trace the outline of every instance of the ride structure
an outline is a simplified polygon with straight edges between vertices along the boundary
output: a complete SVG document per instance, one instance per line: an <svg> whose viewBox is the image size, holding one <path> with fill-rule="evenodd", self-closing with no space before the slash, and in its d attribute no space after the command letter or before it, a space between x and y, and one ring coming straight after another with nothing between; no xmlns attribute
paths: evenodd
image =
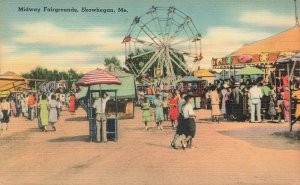
<svg viewBox="0 0 300 185"><path fill-rule="evenodd" d="M176 81L179 75L189 75L198 65L202 58L201 49L201 35L198 31L191 18L181 11L172 6L168 8L152 6L145 14L135 17L123 41L125 45L125 63L129 70L144 81L151 77L163 80L167 82L171 82Z"/></svg>

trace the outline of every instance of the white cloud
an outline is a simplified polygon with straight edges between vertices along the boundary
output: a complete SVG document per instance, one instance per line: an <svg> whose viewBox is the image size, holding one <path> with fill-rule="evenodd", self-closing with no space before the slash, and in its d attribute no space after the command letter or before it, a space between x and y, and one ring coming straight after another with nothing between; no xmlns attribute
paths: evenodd
<svg viewBox="0 0 300 185"><path fill-rule="evenodd" d="M16 29L23 33L19 36L15 37L14 39L17 43L26 44L44 44L58 46L91 46L96 48L99 50L119 50L122 48L121 45L122 37L114 37L112 34L114 30L112 28L102 27L95 27L82 31L67 30L67 29L59 27L53 24L46 22L39 22L35 23L29 24L24 24L16 26Z"/></svg>
<svg viewBox="0 0 300 185"><path fill-rule="evenodd" d="M0 58L2 72L7 71L14 71L20 73L27 72L36 67L41 66L50 69L67 70L71 68L78 70L80 72L86 72L93 69L97 67L102 67L101 59L96 56L92 54L80 52L76 52L68 53L70 52L55 54L42 54L38 52L19 52L5 55ZM99 63L90 63L95 60L98 61L99 59Z"/></svg>
<svg viewBox="0 0 300 185"><path fill-rule="evenodd" d="M3 55L14 52L16 51L16 47L12 45L0 45L0 51L2 55Z"/></svg>
<svg viewBox="0 0 300 185"><path fill-rule="evenodd" d="M246 11L248 12L243 12L243 13L239 19L241 23L252 24L257 26L270 27L292 27L295 23L295 21L294 17L290 16L281 15L272 13L273 12L265 11Z"/></svg>
<svg viewBox="0 0 300 185"><path fill-rule="evenodd" d="M207 35L204 35L202 39L202 50L203 58L200 64L200 67L205 68L211 68L211 60L213 56L215 58L220 57L224 57L244 45L244 44L265 38L271 35L271 33L258 31L254 30L237 28L229 27L216 27L208 29Z"/></svg>

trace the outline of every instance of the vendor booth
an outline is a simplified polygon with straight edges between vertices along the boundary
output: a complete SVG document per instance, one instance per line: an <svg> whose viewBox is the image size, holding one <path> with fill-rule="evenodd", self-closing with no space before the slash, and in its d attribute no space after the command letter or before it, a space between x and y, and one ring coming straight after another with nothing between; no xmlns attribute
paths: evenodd
<svg viewBox="0 0 300 185"><path fill-rule="evenodd" d="M278 60L277 59L276 66L275 74L276 78L276 82L277 90L280 91L286 86L290 89L289 93L290 99L290 111L289 109L290 116L289 114L290 120L290 131L292 131L293 124L292 123L295 118L296 120L295 114L297 103L300 103L295 99L291 98L291 96L295 90L294 86L296 82L300 83L300 52L298 52L298 53L290 57L283 57ZM287 83L283 82L285 81L289 82Z"/></svg>
<svg viewBox="0 0 300 185"><path fill-rule="evenodd" d="M111 65L107 67L107 71L112 75L116 77L121 81L121 85L112 84L112 85L103 84L101 87L104 90L117 90L118 92L117 97L118 111L118 115L119 119L130 119L134 118L134 101L136 97L136 90L135 77L132 75L124 72L114 67L116 66L112 65ZM85 108L87 103L86 101L86 97L88 93L88 87L83 87L79 93L77 97L82 107ZM115 113L115 100L113 100L108 102L107 107L107 114L110 115L114 115ZM100 86L98 85L93 85L89 88L94 91L100 90Z"/></svg>
<svg viewBox="0 0 300 185"><path fill-rule="evenodd" d="M87 92L85 97L82 101L86 102L86 107L85 108L87 112L87 116L89 121L89 133L90 141L95 141L96 134L95 132L96 128L95 127L96 123L95 116L96 118L93 108L93 103L95 99L100 97L102 93L107 92L111 97L110 101L114 100L115 104L115 108L114 109L115 113L114 115L105 113L107 117L107 123L106 121L107 127L107 135L108 139L112 139L115 141L119 140L118 139L118 117L117 90L113 90L111 89L109 90L104 87L102 87L103 84L110 85L112 84L119 85L121 84L121 81L111 74L104 70L100 69L97 68L97 69L89 72L84 75L77 83L77 85L87 87ZM96 84L100 88L98 89L94 89L94 88Z"/></svg>
<svg viewBox="0 0 300 185"><path fill-rule="evenodd" d="M201 97L204 91L204 85L206 84L202 82L204 82L201 78L197 78L193 76L187 76L181 81L183 84L183 92L185 92L189 95L193 97L193 105L195 109L200 109L201 107Z"/></svg>

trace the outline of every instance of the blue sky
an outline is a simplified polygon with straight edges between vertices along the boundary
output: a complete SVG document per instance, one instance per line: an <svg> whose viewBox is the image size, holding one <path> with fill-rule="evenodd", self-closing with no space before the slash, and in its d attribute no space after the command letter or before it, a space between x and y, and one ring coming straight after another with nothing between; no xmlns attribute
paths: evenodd
<svg viewBox="0 0 300 185"><path fill-rule="evenodd" d="M294 26L294 0L247 0L243 1L231 0L218 1L214 0L207 1L197 0L156 1L130 0L125 1L105 0L94 0L86 1L82 0L64 1L53 0L43 1L38 0L32 1L2 0L0 4L0 44L1 48L0 52L1 72L10 71L15 71L19 73L25 72L37 66L41 66L53 69L66 70L71 67L82 72L88 71L97 67L102 67L104 58L114 56L124 62L124 47L121 43L134 17L144 14L153 5L159 7L167 7L174 6L192 18L193 22L202 36L202 51L204 58L200 65L204 68L210 68L210 58L224 56L239 48L244 44L270 36ZM125 8L129 12L119 13L82 13L24 12L18 12L18 7L42 8L46 6L57 8L76 8L80 11L81 7L94 8Z"/></svg>

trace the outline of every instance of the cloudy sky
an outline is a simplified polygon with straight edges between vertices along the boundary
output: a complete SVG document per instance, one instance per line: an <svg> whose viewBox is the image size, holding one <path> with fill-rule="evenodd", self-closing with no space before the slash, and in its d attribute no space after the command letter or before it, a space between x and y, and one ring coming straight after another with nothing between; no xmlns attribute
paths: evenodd
<svg viewBox="0 0 300 185"><path fill-rule="evenodd" d="M14 71L18 73L22 73L41 65L50 69L68 70L66 69L73 68L81 72L86 72L97 67L102 67L104 58L116 56L124 63L124 46L121 42L126 34L134 17L144 14L151 6L166 7L174 6L192 18L193 22L202 36L202 53L204 57L200 65L204 68L209 68L211 58L225 56L243 45L275 34L295 26L294 15L294 0L213 0L208 1L196 0L176 0L172 1L162 0L128 0L124 1L110 0L63 0L50 0L46 1L36 0L31 2L19 0L1 0L0 5L0 55L1 73L8 71ZM84 12L66 13L43 12L44 7L63 8L76 8L80 11L82 7L93 8L125 8L129 12L99 13L88 13ZM41 8L41 12L18 12L19 7ZM298 0L298 8L300 4Z"/></svg>

